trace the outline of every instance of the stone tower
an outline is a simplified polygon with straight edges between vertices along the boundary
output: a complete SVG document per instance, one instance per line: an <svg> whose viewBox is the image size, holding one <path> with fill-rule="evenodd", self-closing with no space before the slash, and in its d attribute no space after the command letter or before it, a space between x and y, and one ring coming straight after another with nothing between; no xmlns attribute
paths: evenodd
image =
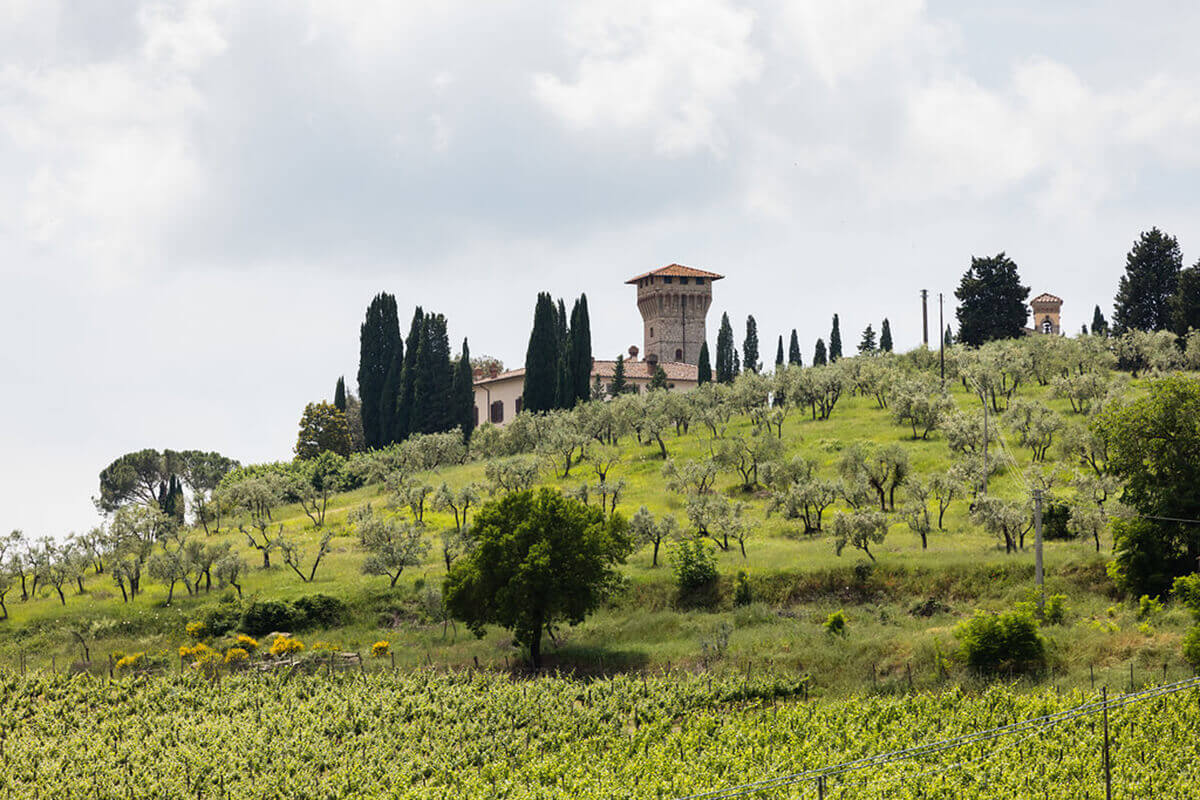
<svg viewBox="0 0 1200 800"><path fill-rule="evenodd" d="M1048 293L1043 293L1033 299L1030 303L1033 314L1033 330L1037 333L1060 335L1060 315L1063 302L1061 298Z"/></svg>
<svg viewBox="0 0 1200 800"><path fill-rule="evenodd" d="M722 275L677 264L667 266L635 277L625 283L637 286L637 302L644 324L644 359L666 362L698 363L701 346L706 340L706 315L712 301L712 282L723 279Z"/></svg>

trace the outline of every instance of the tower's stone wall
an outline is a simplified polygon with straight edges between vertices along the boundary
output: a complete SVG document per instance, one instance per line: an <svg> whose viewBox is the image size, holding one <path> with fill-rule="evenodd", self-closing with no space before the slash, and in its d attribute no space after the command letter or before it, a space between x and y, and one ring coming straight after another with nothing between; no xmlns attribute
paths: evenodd
<svg viewBox="0 0 1200 800"><path fill-rule="evenodd" d="M1042 295L1032 301L1031 306L1033 314L1033 329L1038 333L1048 333L1054 335L1060 335L1060 329L1062 300L1052 296Z"/></svg>
<svg viewBox="0 0 1200 800"><path fill-rule="evenodd" d="M644 359L655 355L660 361L671 362L698 363L701 346L706 340L706 316L712 301L712 280L708 278L649 276L638 281L638 307L644 322Z"/></svg>

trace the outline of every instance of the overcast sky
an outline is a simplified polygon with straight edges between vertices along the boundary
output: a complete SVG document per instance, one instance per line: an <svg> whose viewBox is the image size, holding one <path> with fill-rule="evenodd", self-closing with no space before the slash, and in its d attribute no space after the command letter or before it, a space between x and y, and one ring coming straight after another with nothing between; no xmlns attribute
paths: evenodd
<svg viewBox="0 0 1200 800"><path fill-rule="evenodd" d="M711 341L721 312L728 310L740 340L747 313L758 319L764 360L773 360L776 335L798 328L806 361L836 310L849 348L865 325L889 317L899 349L920 343L920 288L951 295L971 256L1008 252L1035 294L1048 290L1064 298L1064 329L1076 332L1098 302L1108 315L1125 254L1140 231L1157 224L1178 237L1189 265L1200 258L1200 6L1191 2L980 3L861 0L532 2L199 0L191 2L0 0L0 528L55 535L95 524L96 473L118 454L145 447L214 449L246 462L289 458L303 404L330 396L339 374L354 388L360 317L376 291L393 292L406 320L415 304L447 314L453 340L520 365L538 290L589 297L596 356L613 357L642 338L630 277L673 261L723 273L708 324Z"/></svg>

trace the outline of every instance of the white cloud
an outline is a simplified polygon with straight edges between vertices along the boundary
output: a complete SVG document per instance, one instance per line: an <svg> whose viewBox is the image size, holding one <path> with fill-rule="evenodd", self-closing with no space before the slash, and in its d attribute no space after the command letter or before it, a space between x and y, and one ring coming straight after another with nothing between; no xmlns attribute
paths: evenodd
<svg viewBox="0 0 1200 800"><path fill-rule="evenodd" d="M577 76L573 81L547 72L534 76L533 93L543 105L575 129L612 127L618 130L642 130L650 135L655 152L670 156L688 155L700 150L723 151L723 115L728 113L739 89L759 78L763 57L750 41L755 15L724 0L644 2L628 0L624 2L584 5L570 19L567 38L577 58Z"/></svg>

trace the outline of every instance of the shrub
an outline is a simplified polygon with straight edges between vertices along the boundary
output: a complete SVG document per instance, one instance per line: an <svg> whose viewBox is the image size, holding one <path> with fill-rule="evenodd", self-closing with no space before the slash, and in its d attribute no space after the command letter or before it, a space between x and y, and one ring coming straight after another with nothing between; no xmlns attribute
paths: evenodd
<svg viewBox="0 0 1200 800"><path fill-rule="evenodd" d="M185 631L190 638L197 641L203 639L208 634L204 623L200 621L193 621L186 624Z"/></svg>
<svg viewBox="0 0 1200 800"><path fill-rule="evenodd" d="M753 594L747 573L743 570L739 570L735 579L734 594L734 602L736 606L742 606L749 605L753 600Z"/></svg>
<svg viewBox="0 0 1200 800"><path fill-rule="evenodd" d="M846 620L843 610L837 610L828 615L822 626L828 634L833 635L846 636Z"/></svg>
<svg viewBox="0 0 1200 800"><path fill-rule="evenodd" d="M235 646L248 652L253 652L257 650L259 645L257 640L249 636L242 634L238 634L235 639Z"/></svg>
<svg viewBox="0 0 1200 800"><path fill-rule="evenodd" d="M289 603L278 601L257 601L249 604L242 615L241 628L248 633L254 635L262 635L275 631L286 631L296 628L299 618L297 611Z"/></svg>
<svg viewBox="0 0 1200 800"><path fill-rule="evenodd" d="M970 669L978 673L998 673L1006 671L1031 671L1045 666L1045 642L1032 615L1018 610L996 614L977 610L972 618L959 624L954 633L960 641L960 652Z"/></svg>
<svg viewBox="0 0 1200 800"><path fill-rule="evenodd" d="M1186 661L1196 670L1200 672L1200 623L1191 628L1185 636L1182 643L1182 654Z"/></svg>
<svg viewBox="0 0 1200 800"><path fill-rule="evenodd" d="M234 666L242 666L249 662L249 654L246 649L239 647L231 647L225 654L224 660L227 665Z"/></svg>
<svg viewBox="0 0 1200 800"><path fill-rule="evenodd" d="M309 627L330 628L339 626L342 622L346 611L346 604L339 599L328 595L319 594L299 598L294 604L298 619L296 627Z"/></svg>
<svg viewBox="0 0 1200 800"><path fill-rule="evenodd" d="M1063 540L1073 538L1068 528L1068 522L1070 518L1070 509L1065 503L1049 503L1043 511L1043 537L1047 540Z"/></svg>
<svg viewBox="0 0 1200 800"><path fill-rule="evenodd" d="M292 655L303 651L304 646L301 640L286 636L279 636L274 639L269 650L271 655L280 656Z"/></svg>
<svg viewBox="0 0 1200 800"><path fill-rule="evenodd" d="M1157 616L1162 609L1162 602L1156 597L1151 597L1147 595L1142 595L1139 600L1138 620L1147 620Z"/></svg>
<svg viewBox="0 0 1200 800"><path fill-rule="evenodd" d="M144 665L144 658L145 654L142 651L127 655L123 655L116 661L114 669L119 672L135 671Z"/></svg>
<svg viewBox="0 0 1200 800"><path fill-rule="evenodd" d="M1047 597L1044 609L1044 618L1047 624L1057 625L1063 623L1065 619L1067 611L1066 602L1066 596L1062 594L1055 594Z"/></svg>
<svg viewBox="0 0 1200 800"><path fill-rule="evenodd" d="M203 610L200 619L204 627L207 636L222 636L236 628L240 623L242 616L242 610L237 602L223 602Z"/></svg>
<svg viewBox="0 0 1200 800"><path fill-rule="evenodd" d="M390 653L390 643L384 639L376 642L372 645L371 652L372 656L376 658L382 658L387 657Z"/></svg>
<svg viewBox="0 0 1200 800"><path fill-rule="evenodd" d="M1200 618L1200 573L1180 577L1175 580L1172 589L1173 597Z"/></svg>
<svg viewBox="0 0 1200 800"><path fill-rule="evenodd" d="M715 590L718 577L715 552L698 538L680 542L675 549L673 561L673 568L680 599L686 602L705 601L715 600Z"/></svg>

